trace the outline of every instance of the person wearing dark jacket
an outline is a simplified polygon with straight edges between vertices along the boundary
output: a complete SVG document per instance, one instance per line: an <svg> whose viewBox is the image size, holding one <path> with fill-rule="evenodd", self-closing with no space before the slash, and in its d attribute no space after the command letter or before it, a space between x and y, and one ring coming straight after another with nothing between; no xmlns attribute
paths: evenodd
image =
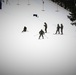
<svg viewBox="0 0 76 75"><path fill-rule="evenodd" d="M42 35L43 40L44 38L43 34L44 36L44 31L41 29L39 32L39 40Z"/></svg>
<svg viewBox="0 0 76 75"><path fill-rule="evenodd" d="M60 34L60 27L58 23L57 25L57 29L55 34L58 34L56 33Z"/></svg>
<svg viewBox="0 0 76 75"><path fill-rule="evenodd" d="M61 35L63 35L63 24L61 24Z"/></svg>
<svg viewBox="0 0 76 75"><path fill-rule="evenodd" d="M47 32L47 24L48 23L44 22L45 32L46 34Z"/></svg>

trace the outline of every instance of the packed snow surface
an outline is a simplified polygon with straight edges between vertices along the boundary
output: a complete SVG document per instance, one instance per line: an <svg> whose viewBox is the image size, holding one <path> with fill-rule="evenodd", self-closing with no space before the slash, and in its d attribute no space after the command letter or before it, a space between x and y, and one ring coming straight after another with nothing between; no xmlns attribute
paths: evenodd
<svg viewBox="0 0 76 75"><path fill-rule="evenodd" d="M8 0L8 4L4 3L3 4L2 10L0 10L0 75L76 75L76 27L71 25L71 21L67 18L67 16L69 13L68 11L63 8L59 6L57 9L57 4L54 3L49 0L44 0L44 9L43 6L42 0L19 0L19 3L18 0ZM44 36L44 39L41 38L40 41L38 38L39 36L39 32L42 28L44 31L44 22L46 22L48 26L48 34L47 32ZM55 31L56 33L56 28L57 24L61 24L61 22L64 26L64 30L63 28L64 34L62 35L58 35L60 34L54 35ZM27 32L22 33L23 27L26 26L27 28ZM38 18L33 16L33 14L38 14L39 17ZM41 10L45 9L44 10L44 11ZM58 12L55 11L59 10L58 11Z"/></svg>

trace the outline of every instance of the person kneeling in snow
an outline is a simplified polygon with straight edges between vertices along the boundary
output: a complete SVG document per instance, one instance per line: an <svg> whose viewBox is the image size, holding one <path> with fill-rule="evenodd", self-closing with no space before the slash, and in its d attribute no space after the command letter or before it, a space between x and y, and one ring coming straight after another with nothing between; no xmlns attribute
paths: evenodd
<svg viewBox="0 0 76 75"><path fill-rule="evenodd" d="M42 36L46 33L41 29L39 32L40 36L39 34L39 39L40 39L41 35L44 40L44 36Z"/></svg>
<svg viewBox="0 0 76 75"><path fill-rule="evenodd" d="M25 25L24 28L22 32L26 32L27 31L27 27Z"/></svg>

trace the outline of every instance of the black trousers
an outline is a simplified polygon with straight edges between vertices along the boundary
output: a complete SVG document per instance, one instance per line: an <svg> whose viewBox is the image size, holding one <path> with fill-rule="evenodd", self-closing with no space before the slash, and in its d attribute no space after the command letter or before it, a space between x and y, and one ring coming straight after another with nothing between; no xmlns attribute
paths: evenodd
<svg viewBox="0 0 76 75"><path fill-rule="evenodd" d="M43 34L40 34L39 39L40 39L41 35L44 40L44 38Z"/></svg>

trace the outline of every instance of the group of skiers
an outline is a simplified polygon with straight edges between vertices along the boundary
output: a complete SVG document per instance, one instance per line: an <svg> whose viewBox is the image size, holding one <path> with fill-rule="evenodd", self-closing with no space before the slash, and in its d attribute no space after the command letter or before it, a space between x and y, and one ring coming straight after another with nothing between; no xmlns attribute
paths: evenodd
<svg viewBox="0 0 76 75"><path fill-rule="evenodd" d="M39 40L40 38L41 36L44 40L44 36L43 36L46 32L47 34L47 24L48 23L44 22L45 31L44 32L42 28L39 32Z"/></svg>
<svg viewBox="0 0 76 75"><path fill-rule="evenodd" d="M55 34L58 34L56 33L60 34L60 28L61 30L61 36L63 33L63 25L62 23L60 27L58 23L57 25L57 29Z"/></svg>
<svg viewBox="0 0 76 75"><path fill-rule="evenodd" d="M39 32L39 38L37 39L40 39L42 37L43 40L44 38L45 33L47 33L47 24L48 23L44 22L44 29L45 27L44 31L42 28ZM63 25L62 23L60 27L58 23L57 25L56 32L55 34L59 34L63 35ZM24 28L22 32L26 32L27 31L27 27L25 25Z"/></svg>

